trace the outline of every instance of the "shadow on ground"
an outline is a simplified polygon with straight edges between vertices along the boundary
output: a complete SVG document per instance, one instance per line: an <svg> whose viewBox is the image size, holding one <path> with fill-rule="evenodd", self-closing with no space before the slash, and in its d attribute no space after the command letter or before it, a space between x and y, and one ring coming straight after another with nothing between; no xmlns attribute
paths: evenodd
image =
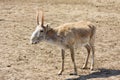
<svg viewBox="0 0 120 80"><path fill-rule="evenodd" d="M101 68L103 69L98 69L98 71L96 72L90 73L92 74L84 75L80 75L80 77L76 78L71 78L65 80L85 80L93 78L107 78L107 77L120 75L120 70L115 70L109 69L105 69Z"/></svg>

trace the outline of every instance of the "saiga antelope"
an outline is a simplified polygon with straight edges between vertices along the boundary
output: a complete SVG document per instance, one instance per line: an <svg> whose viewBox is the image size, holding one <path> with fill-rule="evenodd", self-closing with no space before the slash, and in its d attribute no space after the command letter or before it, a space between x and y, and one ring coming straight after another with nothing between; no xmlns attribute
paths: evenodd
<svg viewBox="0 0 120 80"><path fill-rule="evenodd" d="M90 69L93 70L94 64L94 49L95 33L96 29L94 25L92 23L83 21L75 22L71 23L67 23L59 26L60 27L52 28L47 25L45 27L44 23L44 19L43 12L40 13L42 13L41 20L41 24L39 21L39 14L38 12L37 19L37 26L31 37L30 41L32 44L36 44L40 42L41 41L46 41L50 43L55 44L61 48L62 62L62 67L61 65L62 69L61 69L58 74L61 75L64 70L64 63L65 49L69 49L71 54L71 58L74 66L74 71L73 75L77 75L77 70L75 62L75 58L74 47L77 46L84 46L87 50L88 53L86 58L85 63L83 66L83 69L87 68L88 59L90 54L90 51L92 51L92 54L91 65Z"/></svg>

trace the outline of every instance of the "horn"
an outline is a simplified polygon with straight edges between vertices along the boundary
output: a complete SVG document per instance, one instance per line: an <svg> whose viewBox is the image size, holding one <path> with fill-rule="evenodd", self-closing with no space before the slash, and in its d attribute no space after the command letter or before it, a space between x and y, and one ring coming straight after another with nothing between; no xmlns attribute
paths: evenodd
<svg viewBox="0 0 120 80"><path fill-rule="evenodd" d="M37 14L37 25L39 25L39 11Z"/></svg>
<svg viewBox="0 0 120 80"><path fill-rule="evenodd" d="M45 25L44 24L44 15L42 10L41 12L41 26Z"/></svg>

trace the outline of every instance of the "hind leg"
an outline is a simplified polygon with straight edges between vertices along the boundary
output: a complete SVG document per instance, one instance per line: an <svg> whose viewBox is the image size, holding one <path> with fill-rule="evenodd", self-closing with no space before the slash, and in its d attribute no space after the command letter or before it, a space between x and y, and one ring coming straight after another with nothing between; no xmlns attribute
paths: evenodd
<svg viewBox="0 0 120 80"><path fill-rule="evenodd" d="M95 49L93 45L91 45L92 55L91 61L91 65L90 69L93 70L94 68L94 57Z"/></svg>
<svg viewBox="0 0 120 80"><path fill-rule="evenodd" d="M90 53L91 48L89 47L91 46L87 45L85 47L88 53L86 58L85 63L82 68L85 69L87 68L88 61Z"/></svg>

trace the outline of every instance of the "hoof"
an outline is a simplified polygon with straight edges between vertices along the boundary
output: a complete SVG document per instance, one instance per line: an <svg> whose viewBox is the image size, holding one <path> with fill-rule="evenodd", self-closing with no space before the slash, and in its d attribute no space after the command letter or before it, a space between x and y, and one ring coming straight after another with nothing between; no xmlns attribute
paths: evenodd
<svg viewBox="0 0 120 80"><path fill-rule="evenodd" d="M75 73L70 73L70 75L77 75L76 71Z"/></svg>
<svg viewBox="0 0 120 80"><path fill-rule="evenodd" d="M60 70L58 73L58 75L62 75L63 70Z"/></svg>
<svg viewBox="0 0 120 80"><path fill-rule="evenodd" d="M62 73L58 73L58 75L62 75Z"/></svg>
<svg viewBox="0 0 120 80"><path fill-rule="evenodd" d="M59 72L58 75L62 75L62 72Z"/></svg>
<svg viewBox="0 0 120 80"><path fill-rule="evenodd" d="M83 66L82 69L86 69L88 68Z"/></svg>
<svg viewBox="0 0 120 80"><path fill-rule="evenodd" d="M93 67L92 69L89 70L94 71Z"/></svg>

